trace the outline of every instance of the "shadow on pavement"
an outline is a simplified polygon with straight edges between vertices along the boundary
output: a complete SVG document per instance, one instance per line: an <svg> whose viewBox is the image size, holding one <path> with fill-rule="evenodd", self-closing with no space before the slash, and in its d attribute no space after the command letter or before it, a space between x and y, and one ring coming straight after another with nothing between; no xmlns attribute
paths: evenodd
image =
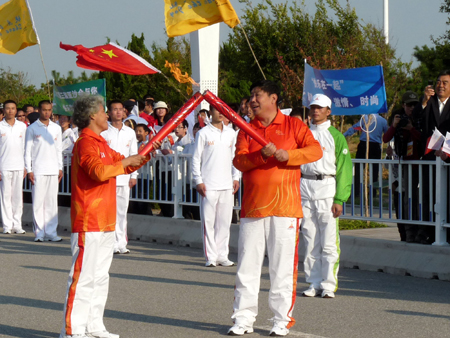
<svg viewBox="0 0 450 338"><path fill-rule="evenodd" d="M50 338L59 337L59 333L49 332L23 328L16 327L0 324L0 336L7 335L12 337L27 338Z"/></svg>
<svg viewBox="0 0 450 338"><path fill-rule="evenodd" d="M188 328L205 331L223 332L227 332L228 326L216 324L217 323L208 323L197 321L184 320L176 318L170 318L140 314L111 310L105 310L105 317L123 320L146 323ZM35 308L53 310L58 311L62 318L63 310L63 303L60 303L48 301L10 296L0 296L0 304L4 305L9 304L13 304L17 306L31 307ZM58 334L47 332L21 328L18 328L0 324L0 331L1 335L6 334L16 337L25 338L58 337Z"/></svg>

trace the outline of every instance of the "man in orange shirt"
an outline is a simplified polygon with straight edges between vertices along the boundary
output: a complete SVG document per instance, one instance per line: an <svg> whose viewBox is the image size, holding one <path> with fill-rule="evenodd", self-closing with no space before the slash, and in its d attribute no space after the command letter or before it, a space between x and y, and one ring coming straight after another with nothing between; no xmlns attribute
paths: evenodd
<svg viewBox="0 0 450 338"><path fill-rule="evenodd" d="M271 81L263 80L252 85L251 90L250 108L256 116L250 124L253 129L270 143L263 147L240 130L238 137L233 165L243 173L244 194L242 207L238 249L238 263L236 281L233 318L235 325L229 329L228 335L240 335L253 332L253 324L256 318L258 306L259 281L267 242L271 288L269 294L269 306L274 313L273 326L270 332L270 336L285 336L295 321L291 316L296 296L299 227L302 214L299 186L300 178L300 165L316 161L322 157L321 145L316 141L306 125L298 119L283 115L278 108L280 93L278 86Z"/></svg>
<svg viewBox="0 0 450 338"><path fill-rule="evenodd" d="M71 211L72 233L71 237L72 257L72 267L69 275L67 293L64 311L64 326L61 333L60 338L84 338L88 337L107 338L119 338L119 336L108 332L103 323L103 315L107 297L109 282L109 276L108 272L111 264L115 239L116 211L116 176L133 172L150 159L138 154L126 158L119 153L112 150L100 133L108 129L107 116L104 110L104 104L102 96L85 96L75 101L73 118L74 122L82 132L73 149L72 168L72 188ZM161 144L155 144L156 149Z"/></svg>

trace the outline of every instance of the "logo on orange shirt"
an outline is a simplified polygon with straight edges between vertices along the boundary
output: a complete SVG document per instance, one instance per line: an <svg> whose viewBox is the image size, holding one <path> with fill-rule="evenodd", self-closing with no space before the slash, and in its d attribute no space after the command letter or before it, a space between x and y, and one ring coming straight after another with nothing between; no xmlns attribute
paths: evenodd
<svg viewBox="0 0 450 338"><path fill-rule="evenodd" d="M281 136L286 135L280 130L276 130L275 132L276 134Z"/></svg>
<svg viewBox="0 0 450 338"><path fill-rule="evenodd" d="M100 152L100 154L101 158L105 158L106 157L105 154L106 153Z"/></svg>

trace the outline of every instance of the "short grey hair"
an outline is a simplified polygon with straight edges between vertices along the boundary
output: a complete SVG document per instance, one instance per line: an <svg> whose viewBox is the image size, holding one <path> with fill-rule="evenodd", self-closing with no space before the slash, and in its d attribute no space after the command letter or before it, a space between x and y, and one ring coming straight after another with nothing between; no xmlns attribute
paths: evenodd
<svg viewBox="0 0 450 338"><path fill-rule="evenodd" d="M78 98L75 102L73 107L74 111L72 118L75 125L81 130L89 126L91 120L89 118L99 112L100 106L104 106L104 98L99 95L94 95L90 96L86 95Z"/></svg>

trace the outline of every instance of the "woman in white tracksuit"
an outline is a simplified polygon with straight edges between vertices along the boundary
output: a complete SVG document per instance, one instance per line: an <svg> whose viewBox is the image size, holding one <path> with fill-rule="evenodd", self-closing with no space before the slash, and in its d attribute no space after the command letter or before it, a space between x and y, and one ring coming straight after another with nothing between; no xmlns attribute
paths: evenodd
<svg viewBox="0 0 450 338"><path fill-rule="evenodd" d="M323 94L316 94L310 103L311 131L322 147L323 157L318 161L301 166L302 177L300 187L301 187L302 205L304 217L302 221L301 231L304 237L306 249L304 267L306 280L311 286L303 292L304 296L313 297L319 294L324 298L334 298L334 293L337 289L337 277L339 266L339 253L340 255L338 217L342 214L343 204L350 197L352 178L352 163L346 139L336 128L332 127L328 117L331 113L331 100Z"/></svg>

